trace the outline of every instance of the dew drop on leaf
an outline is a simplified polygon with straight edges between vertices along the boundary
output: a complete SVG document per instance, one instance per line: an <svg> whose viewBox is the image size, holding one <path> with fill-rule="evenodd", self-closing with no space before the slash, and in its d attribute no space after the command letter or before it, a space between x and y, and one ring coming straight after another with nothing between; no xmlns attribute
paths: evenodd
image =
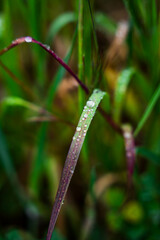
<svg viewBox="0 0 160 240"><path fill-rule="evenodd" d="M90 108L94 107L95 103L94 101L90 100L88 101L87 102L87 106Z"/></svg>
<svg viewBox="0 0 160 240"><path fill-rule="evenodd" d="M81 131L81 127L77 127L76 130L77 132Z"/></svg>
<svg viewBox="0 0 160 240"><path fill-rule="evenodd" d="M32 42L32 38L30 37L25 37L25 42Z"/></svg>

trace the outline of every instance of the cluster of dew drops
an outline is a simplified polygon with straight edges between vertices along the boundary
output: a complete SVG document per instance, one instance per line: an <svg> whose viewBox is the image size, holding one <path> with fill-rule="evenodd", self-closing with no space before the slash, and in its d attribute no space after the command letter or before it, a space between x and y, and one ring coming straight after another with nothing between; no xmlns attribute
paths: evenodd
<svg viewBox="0 0 160 240"><path fill-rule="evenodd" d="M75 135L74 134L73 140L76 140L77 141L76 145L78 145L79 140L80 142L81 137L85 137L87 130L87 124L84 124L83 126L83 122L88 118L89 114L89 112L92 112L93 110L94 105L95 107L95 102L92 100L88 100L85 107L84 108L83 112L85 112L83 116L80 120L78 125L76 129ZM78 132L79 133L78 137L75 137L76 133ZM82 128L84 125L84 129Z"/></svg>
<svg viewBox="0 0 160 240"><path fill-rule="evenodd" d="M92 112L93 110L94 105L95 107L95 102L92 100L88 100L85 107L84 108L83 113L84 113L83 117L80 120L78 125L76 129L76 131L73 137L73 140L74 148L72 152L72 160L76 161L78 152L80 152L80 147L81 149L80 145L82 145L82 143L87 132L87 127L88 125L84 123L83 125L83 123L89 116L89 112ZM73 174L75 166L73 168L73 164L70 170L71 173ZM77 134L78 132L78 136L76 136Z"/></svg>

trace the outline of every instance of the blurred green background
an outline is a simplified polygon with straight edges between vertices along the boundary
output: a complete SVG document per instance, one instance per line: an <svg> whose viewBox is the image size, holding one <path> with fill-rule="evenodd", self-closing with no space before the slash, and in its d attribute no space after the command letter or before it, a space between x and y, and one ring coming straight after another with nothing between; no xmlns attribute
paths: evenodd
<svg viewBox="0 0 160 240"><path fill-rule="evenodd" d="M72 180L63 206L60 213L53 236L55 240L73 239L84 240L108 239L133 240L160 240L160 99L160 2L153 0L103 0L87 1L72 0L68 1L48 0L0 0L0 50L9 45L14 39L24 36L30 36L50 46L73 70L88 87L92 91L96 86L109 94L103 101L101 105L120 127L127 123L134 130L136 158L132 187L128 188L127 169L124 142L123 138L109 125L97 111L88 133ZM45 239L56 192L66 156L82 109L88 97L84 95L76 82L56 61L37 45L25 43L0 56L0 240L12 240ZM83 1L82 9L78 6ZM80 33L79 26L84 30Z"/></svg>

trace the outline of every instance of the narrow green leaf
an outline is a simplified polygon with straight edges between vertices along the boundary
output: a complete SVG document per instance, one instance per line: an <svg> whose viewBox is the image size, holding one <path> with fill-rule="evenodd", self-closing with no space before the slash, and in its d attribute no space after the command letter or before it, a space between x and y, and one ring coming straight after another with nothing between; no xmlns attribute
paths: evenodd
<svg viewBox="0 0 160 240"><path fill-rule="evenodd" d="M47 240L50 240L52 235L53 230L62 205L66 194L77 163L82 146L87 132L91 122L95 114L97 108L102 98L104 97L105 93L100 90L96 89L93 92L93 93L87 102L82 113L71 144L65 163L58 190L53 208L47 236Z"/></svg>
<svg viewBox="0 0 160 240"><path fill-rule="evenodd" d="M72 22L75 22L76 21L76 17L74 13L72 12L67 12L69 13L65 13L61 15L52 22L48 32L47 41L49 43L53 42L54 39L56 35L63 27Z"/></svg>
<svg viewBox="0 0 160 240"><path fill-rule="evenodd" d="M42 112L42 108L32 103L21 98L12 96L13 97L8 97L4 98L1 102L2 105L3 103L3 107L12 106L16 107L17 106L23 107L29 109L33 111L40 112Z"/></svg>
<svg viewBox="0 0 160 240"><path fill-rule="evenodd" d="M120 120L121 113L124 100L127 88L130 81L134 73L134 69L133 68L130 68L123 70L118 78L116 87L114 97L114 117L115 121L119 122Z"/></svg>
<svg viewBox="0 0 160 240"><path fill-rule="evenodd" d="M138 136L137 135L140 131L144 125L151 113L157 101L160 96L160 84L154 93L149 103L147 108L142 117L134 133L134 136Z"/></svg>
<svg viewBox="0 0 160 240"><path fill-rule="evenodd" d="M37 142L37 150L35 158L34 164L32 167L31 173L30 176L30 186L36 195L37 194L39 190L38 189L38 182L41 171L43 166L43 162L45 154L45 147L47 135L48 128L49 124L46 122L44 123L42 123L38 133ZM63 78L66 71L62 66L60 66L55 77L53 79L48 91L46 103L47 107L47 109L51 109L55 94L60 83ZM77 32L76 30L72 44L67 54L64 59L64 61L66 64L68 63L71 56L72 52L76 37Z"/></svg>
<svg viewBox="0 0 160 240"><path fill-rule="evenodd" d="M52 80L51 84L49 88L49 92L48 90L46 105L47 103L47 108L50 109L56 92L59 85L66 71L64 68L60 66L57 72L57 73ZM77 29L76 29L71 45L64 59L64 61L67 65L68 63L70 58L75 44L75 42L77 35Z"/></svg>
<svg viewBox="0 0 160 240"><path fill-rule="evenodd" d="M114 35L116 31L117 27L116 28L116 23L112 20L106 15L104 13L98 12L96 13L95 14L95 22L97 26L97 28L100 28L106 32L110 32L109 33Z"/></svg>

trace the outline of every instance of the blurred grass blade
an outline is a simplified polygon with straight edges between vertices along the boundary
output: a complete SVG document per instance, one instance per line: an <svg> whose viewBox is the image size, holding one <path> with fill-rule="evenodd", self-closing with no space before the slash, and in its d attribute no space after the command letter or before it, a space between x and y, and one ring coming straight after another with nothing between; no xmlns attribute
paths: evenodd
<svg viewBox="0 0 160 240"><path fill-rule="evenodd" d="M49 43L53 42L56 35L63 27L72 22L75 22L76 21L76 17L74 13L72 12L67 12L69 13L65 13L56 18L51 25L49 29L49 30L47 38L47 42Z"/></svg>
<svg viewBox="0 0 160 240"><path fill-rule="evenodd" d="M135 161L135 146L134 139L131 127L128 125L123 125L122 130L123 128L123 134L125 145L126 156L127 164L128 177L128 181L129 185L130 185L132 181L132 177L134 169Z"/></svg>
<svg viewBox="0 0 160 240"><path fill-rule="evenodd" d="M154 93L149 103L147 108L142 117L134 133L134 136L138 136L137 135L140 131L144 125L151 113L156 103L160 96L160 84Z"/></svg>
<svg viewBox="0 0 160 240"><path fill-rule="evenodd" d="M137 148L136 149L136 153L137 155L145 158L156 164L156 165L160 165L160 155L154 153L147 149L148 148L143 147L139 147Z"/></svg>
<svg viewBox="0 0 160 240"><path fill-rule="evenodd" d="M19 106L29 109L33 111L35 111L39 113L47 112L46 111L46 110L30 102L18 97L14 97L15 96L11 97L7 97L5 98L0 102L2 103L4 107L11 106L15 106L13 107Z"/></svg>
<svg viewBox="0 0 160 240"><path fill-rule="evenodd" d="M45 153L45 148L46 140L47 136L48 124L46 121L44 124L43 122L39 130L37 140L37 151L34 164L31 171L30 178L30 186L31 188L34 192L36 195L38 192L38 185L39 175L40 175L43 164L43 161ZM60 65L56 75L53 79L48 91L46 105L49 110L51 109L53 100L57 89L60 83L63 78L65 73L65 69L61 66ZM72 44L67 54L64 59L64 61L67 65L71 56L74 44L76 37L77 32L76 30Z"/></svg>
<svg viewBox="0 0 160 240"><path fill-rule="evenodd" d="M75 169L80 152L87 132L94 115L99 104L105 93L100 90L96 89L95 89L93 93L87 102L85 107L84 108L74 135L65 163L62 174L58 189L56 196L55 201L53 208L47 235L47 240L50 240L52 235L53 230L62 205L68 188Z"/></svg>
<svg viewBox="0 0 160 240"><path fill-rule="evenodd" d="M99 12L95 13L95 23L97 26L97 28L99 28L106 32L107 32L114 35L116 32L117 27L115 22L108 17L108 16L103 13Z"/></svg>
<svg viewBox="0 0 160 240"><path fill-rule="evenodd" d="M47 109L51 109L51 107L55 94L60 83L63 78L64 75L66 71L63 67L60 66L57 72L57 73L52 80L47 96L47 100L46 105L47 105ZM70 57L71 59L71 54L72 54L76 39L77 35L77 28L76 31L75 31L71 46L70 47L70 48L67 53L64 59L64 61L67 65L68 64Z"/></svg>
<svg viewBox="0 0 160 240"><path fill-rule="evenodd" d="M28 19L27 9L24 2L25 1L20 0L16 0L16 3L17 7L21 12L21 16L24 17L27 22Z"/></svg>
<svg viewBox="0 0 160 240"><path fill-rule="evenodd" d="M133 68L130 68L126 69L121 72L119 77L118 77L116 86L114 96L114 118L116 122L119 122L120 120L121 113L124 100L127 88L130 81L134 73L134 69Z"/></svg>

